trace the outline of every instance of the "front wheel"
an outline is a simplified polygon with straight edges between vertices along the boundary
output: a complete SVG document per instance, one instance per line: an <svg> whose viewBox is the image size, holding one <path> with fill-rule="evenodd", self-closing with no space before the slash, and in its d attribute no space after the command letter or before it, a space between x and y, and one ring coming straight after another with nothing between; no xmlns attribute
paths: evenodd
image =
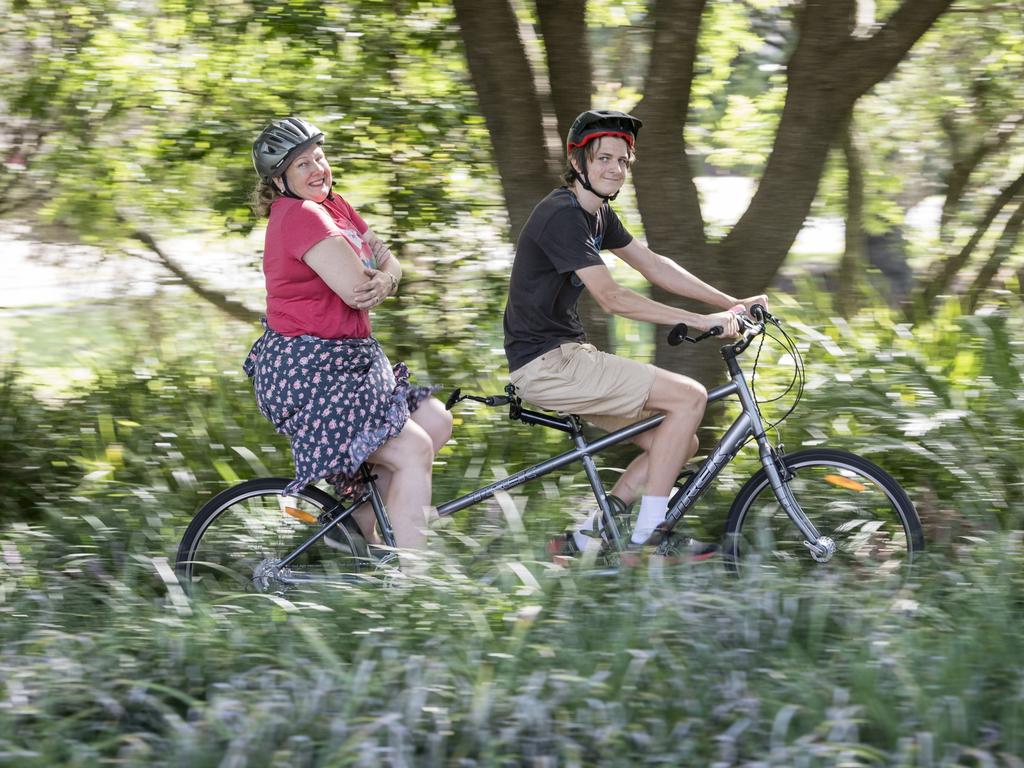
<svg viewBox="0 0 1024 768"><path fill-rule="evenodd" d="M286 567L278 568L276 564L318 532L339 504L330 495L310 485L295 494L284 493L289 480L282 478L266 478L243 482L216 495L198 511L185 532L177 552L176 567L179 578L190 591L212 596L243 591L278 592L308 583L331 581L369 568L366 543L351 516L340 522Z"/></svg>
<svg viewBox="0 0 1024 768"><path fill-rule="evenodd" d="M915 555L923 550L924 540L919 518L909 497L897 482L880 467L851 453L829 449L810 449L781 457L790 477L786 484L805 515L816 528L827 551L812 551L802 534L783 509L771 487L766 471L762 468L744 485L731 507L726 527L725 561L735 571L752 563L802 575L844 571L857 578L905 574Z"/></svg>

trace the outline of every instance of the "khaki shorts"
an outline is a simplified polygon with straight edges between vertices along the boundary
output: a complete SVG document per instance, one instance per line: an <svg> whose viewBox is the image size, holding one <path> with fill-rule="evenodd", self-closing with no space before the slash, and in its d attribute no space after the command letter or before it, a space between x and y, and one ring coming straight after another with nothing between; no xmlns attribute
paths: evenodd
<svg viewBox="0 0 1024 768"><path fill-rule="evenodd" d="M579 415L599 427L611 431L635 422L651 414L644 409L655 381L657 369L653 366L599 351L591 344L565 343L533 360L510 374L510 380L522 398L543 409Z"/></svg>

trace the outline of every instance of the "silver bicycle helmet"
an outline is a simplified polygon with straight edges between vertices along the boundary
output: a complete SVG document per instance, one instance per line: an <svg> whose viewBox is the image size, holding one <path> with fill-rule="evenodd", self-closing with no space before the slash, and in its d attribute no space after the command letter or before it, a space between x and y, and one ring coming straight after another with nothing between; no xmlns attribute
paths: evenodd
<svg viewBox="0 0 1024 768"><path fill-rule="evenodd" d="M289 118L274 120L263 129L252 146L252 158L254 166L260 178L269 183L276 177L283 175L294 156L315 144L323 145L325 134L309 122L300 118L290 117Z"/></svg>

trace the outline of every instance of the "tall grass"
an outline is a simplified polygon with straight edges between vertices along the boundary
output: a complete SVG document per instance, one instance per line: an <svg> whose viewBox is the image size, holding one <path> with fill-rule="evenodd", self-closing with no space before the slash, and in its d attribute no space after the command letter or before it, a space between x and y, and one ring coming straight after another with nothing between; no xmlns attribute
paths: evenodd
<svg viewBox="0 0 1024 768"><path fill-rule="evenodd" d="M818 441L867 453L908 486L929 532L929 555L902 588L822 580L799 582L756 571L736 580L709 562L693 568L628 570L612 576L552 567L542 556L543 542L576 502L573 480L543 484L514 502L522 521L495 551L482 548L494 520L468 514L439 529L423 575L276 595L239 594L211 603L188 601L171 575L167 560L195 506L236 477L290 472L286 448L257 413L226 338L240 329L208 332L202 358L166 339L159 354L128 351L95 366L91 380L57 392L30 370L4 368L0 389L0 765L337 766L497 766L684 765L757 766L1020 766L1024 745L1024 679L1019 640L1024 629L1024 577L1022 573L1021 316L945 317L912 335L883 315L864 315L848 325L818 317L794 325L809 365L808 399L782 429L789 448ZM494 411L465 412L437 477L445 498L559 447L534 429L525 441ZM477 390L499 385L495 371L480 374L449 346L421 366L452 386L478 378ZM786 366L766 351L764 393L780 386ZM725 513L712 502L702 511L713 528Z"/></svg>
<svg viewBox="0 0 1024 768"><path fill-rule="evenodd" d="M137 555L115 573L90 573L69 556L50 563L34 558L35 546L49 534L21 526L8 532L4 542L0 722L0 759L21 766L124 764L189 766L252 765L1017 765L1012 758L1024 749L1024 683L1019 654L1024 577L1004 565L1022 557L1019 537L976 548L968 561L922 572L895 598L868 585L782 582L764 574L733 581L709 566L601 578L525 559L505 562L492 582L468 579L455 561L438 559L427 574L392 584L266 596L238 594L213 605L156 597L140 585L159 581L154 563Z"/></svg>

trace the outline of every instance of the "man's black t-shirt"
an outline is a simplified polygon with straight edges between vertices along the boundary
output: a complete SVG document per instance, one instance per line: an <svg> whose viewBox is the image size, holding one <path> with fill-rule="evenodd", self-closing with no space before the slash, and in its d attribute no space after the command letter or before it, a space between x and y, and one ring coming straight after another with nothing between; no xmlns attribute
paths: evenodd
<svg viewBox="0 0 1024 768"><path fill-rule="evenodd" d="M628 245L632 237L606 202L594 216L586 211L569 188L562 187L553 191L536 206L520 234L510 278L508 297L504 317L505 349L510 371L514 371L539 356L565 342L585 342L586 336L577 311L577 302L584 287L574 270L604 263L599 255L602 248L615 249Z"/></svg>

